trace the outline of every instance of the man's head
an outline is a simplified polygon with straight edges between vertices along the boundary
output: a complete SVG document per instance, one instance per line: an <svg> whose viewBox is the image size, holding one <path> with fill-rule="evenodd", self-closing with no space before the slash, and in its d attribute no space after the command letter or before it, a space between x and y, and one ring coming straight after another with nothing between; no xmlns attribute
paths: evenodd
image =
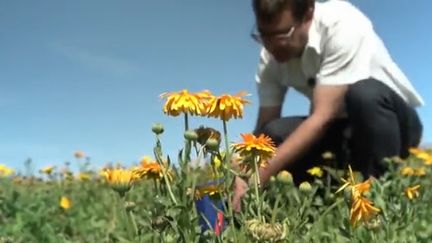
<svg viewBox="0 0 432 243"><path fill-rule="evenodd" d="M253 35L256 40L262 43L267 50L280 62L284 62L294 57L300 56L308 40L308 33L314 10L315 0L253 0L253 8L255 13L257 29Z"/></svg>

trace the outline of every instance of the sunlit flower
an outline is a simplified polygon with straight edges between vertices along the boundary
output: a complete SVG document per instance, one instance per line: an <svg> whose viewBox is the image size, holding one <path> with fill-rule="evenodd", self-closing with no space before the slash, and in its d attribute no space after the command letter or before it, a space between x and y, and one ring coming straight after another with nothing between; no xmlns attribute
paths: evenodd
<svg viewBox="0 0 432 243"><path fill-rule="evenodd" d="M243 117L243 105L251 102L242 98L247 95L244 91L239 93L234 95L225 94L216 97L214 96L209 99L207 109L207 115L210 117L214 117L226 121L230 120L231 118L235 118L235 119Z"/></svg>
<svg viewBox="0 0 432 243"><path fill-rule="evenodd" d="M406 176L411 176L415 174L415 172L414 168L413 168L409 166L404 166L406 167L401 168L400 173L401 175Z"/></svg>
<svg viewBox="0 0 432 243"><path fill-rule="evenodd" d="M0 176L2 176L6 177L11 175L14 174L14 170L4 165L1 165L0 163Z"/></svg>
<svg viewBox="0 0 432 243"><path fill-rule="evenodd" d="M206 100L211 96L210 92L206 90L201 92L195 93L190 93L188 90L184 89L178 92L174 92L164 93L159 96L162 98L166 98L167 100L163 108L164 113L171 116L177 116L181 114L181 113L185 114L198 115L205 115L206 107Z"/></svg>
<svg viewBox="0 0 432 243"><path fill-rule="evenodd" d="M65 210L69 209L72 205L72 203L70 199L70 198L63 196L60 198L60 202L59 203L61 208L65 209Z"/></svg>
<svg viewBox="0 0 432 243"><path fill-rule="evenodd" d="M406 188L405 191L405 193L406 197L410 199L411 200L415 198L419 197L420 194L418 190L420 187L420 185L414 185L416 186Z"/></svg>
<svg viewBox="0 0 432 243"><path fill-rule="evenodd" d="M320 177L324 176L323 175L323 170L319 167L312 167L311 169L307 170L307 174L308 173L313 176Z"/></svg>
<svg viewBox="0 0 432 243"><path fill-rule="evenodd" d="M49 175L51 175L55 168L55 166L48 166L43 168L39 171L42 173Z"/></svg>
<svg viewBox="0 0 432 243"><path fill-rule="evenodd" d="M244 159L239 162L241 166L245 167L247 170L251 168L254 163L254 160L257 160L258 166L265 167L268 160L274 156L276 149L275 145L271 138L263 134L262 134L257 137L252 134L241 134L243 141L233 145L235 152L239 152L237 153Z"/></svg>
<svg viewBox="0 0 432 243"><path fill-rule="evenodd" d="M358 222L363 221L363 222L367 222L376 216L380 211L381 210L373 206L373 202L364 197L360 196L356 196L358 197L353 197L353 202L351 206L350 215L350 223L354 226L356 226Z"/></svg>
<svg viewBox="0 0 432 243"><path fill-rule="evenodd" d="M77 151L74 153L74 157L78 159L85 157L85 153L82 151Z"/></svg>
<svg viewBox="0 0 432 243"><path fill-rule="evenodd" d="M108 169L104 171L104 172L106 180L111 187L121 195L123 196L127 191L129 191L132 186L133 182L137 179L133 172L131 170L121 169Z"/></svg>
<svg viewBox="0 0 432 243"><path fill-rule="evenodd" d="M164 169L157 161L153 160L150 157L144 156L140 163L140 166L133 169L134 174L138 177L142 179L146 179L161 180L163 177L163 172L162 170ZM172 179L172 173L168 171L167 170L167 175L169 180L171 181Z"/></svg>

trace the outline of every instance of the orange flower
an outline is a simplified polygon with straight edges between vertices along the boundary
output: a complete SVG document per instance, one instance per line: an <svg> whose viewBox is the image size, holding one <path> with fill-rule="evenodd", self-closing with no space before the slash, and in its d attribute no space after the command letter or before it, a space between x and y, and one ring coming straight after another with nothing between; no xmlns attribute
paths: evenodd
<svg viewBox="0 0 432 243"><path fill-rule="evenodd" d="M244 91L234 95L224 94L217 97L213 96L209 98L207 109L207 113L208 117L214 117L226 121L230 120L231 118L235 118L235 119L243 117L243 105L251 102L241 98L247 95Z"/></svg>
<svg viewBox="0 0 432 243"><path fill-rule="evenodd" d="M358 222L362 221L366 223L367 222L375 216L376 216L376 214L380 212L380 209L374 207L372 201L371 201L366 198L361 196L356 196L358 197L353 197L353 201L350 212L350 223L354 226L356 226Z"/></svg>
<svg viewBox="0 0 432 243"><path fill-rule="evenodd" d="M406 197L410 199L411 200L418 197L419 196L419 192L418 190L420 187L420 185L414 185L416 186L406 188L405 191L405 193Z"/></svg>
<svg viewBox="0 0 432 243"><path fill-rule="evenodd" d="M269 159L273 157L275 153L276 149L275 145L271 138L263 134L262 134L257 137L252 134L241 134L243 141L233 145L235 152L238 152L243 159L238 163L248 170L253 167L254 160L258 158L258 166L265 167Z"/></svg>
<svg viewBox="0 0 432 243"><path fill-rule="evenodd" d="M156 161L152 161L151 158L146 156L140 161L141 165L133 170L136 176L140 178L147 179L161 180L163 177L163 171L161 170L165 169ZM167 176L170 181L172 180L172 174L169 172L167 172Z"/></svg>
<svg viewBox="0 0 432 243"><path fill-rule="evenodd" d="M164 113L171 116L177 116L182 113L186 114L197 115L205 115L206 105L206 101L211 95L210 91L205 90L201 92L195 93L190 93L188 90L184 89L178 92L164 93L159 96L162 98L166 98L167 100L163 108Z"/></svg>

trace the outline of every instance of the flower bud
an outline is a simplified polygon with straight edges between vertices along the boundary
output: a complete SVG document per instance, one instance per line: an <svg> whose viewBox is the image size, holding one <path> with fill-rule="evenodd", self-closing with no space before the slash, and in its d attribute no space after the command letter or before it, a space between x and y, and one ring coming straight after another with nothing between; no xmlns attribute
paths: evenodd
<svg viewBox="0 0 432 243"><path fill-rule="evenodd" d="M216 151L219 149L219 141L215 139L211 138L210 138L206 141L206 145L208 149Z"/></svg>
<svg viewBox="0 0 432 243"><path fill-rule="evenodd" d="M305 181L306 182L302 182L299 186L299 190L302 192L307 194L311 193L312 189L312 187L309 182Z"/></svg>
<svg viewBox="0 0 432 243"><path fill-rule="evenodd" d="M189 141L196 141L198 137L198 134L193 130L187 130L186 132L185 130L184 137L184 138L188 140Z"/></svg>
<svg viewBox="0 0 432 243"><path fill-rule="evenodd" d="M293 178L291 173L289 172L284 170L284 171L279 172L277 176L277 181L283 184L292 184L293 182Z"/></svg>
<svg viewBox="0 0 432 243"><path fill-rule="evenodd" d="M155 123L152 127L152 131L157 135L162 134L164 132L164 128L162 124L160 123Z"/></svg>
<svg viewBox="0 0 432 243"><path fill-rule="evenodd" d="M128 210L128 212L133 210L136 206L136 203L132 201L126 201L124 204L124 206L126 210L127 212Z"/></svg>

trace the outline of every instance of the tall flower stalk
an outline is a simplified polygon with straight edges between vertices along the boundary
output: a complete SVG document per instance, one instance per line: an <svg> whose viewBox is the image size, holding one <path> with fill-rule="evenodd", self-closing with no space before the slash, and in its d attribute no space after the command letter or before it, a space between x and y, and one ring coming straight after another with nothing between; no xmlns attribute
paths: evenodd
<svg viewBox="0 0 432 243"><path fill-rule="evenodd" d="M263 222L263 219L261 213L261 203L259 191L260 186L259 171L259 167L265 167L267 162L270 158L274 156L276 149L275 145L271 138L263 134L262 134L257 137L252 134L241 134L243 141L233 145L235 152L238 152L243 159L240 164L241 167L247 171L252 170L252 174L254 181L255 196L257 205L257 212L259 220Z"/></svg>

